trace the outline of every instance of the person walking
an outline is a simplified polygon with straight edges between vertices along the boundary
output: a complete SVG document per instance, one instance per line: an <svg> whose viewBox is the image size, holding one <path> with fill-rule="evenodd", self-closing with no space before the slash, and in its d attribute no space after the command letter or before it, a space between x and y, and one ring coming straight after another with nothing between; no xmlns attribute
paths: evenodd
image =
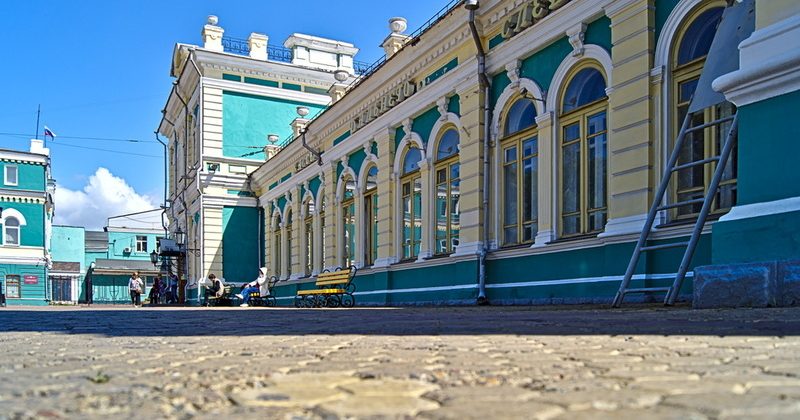
<svg viewBox="0 0 800 420"><path fill-rule="evenodd" d="M240 292L242 293L235 295L244 302L239 306L244 307L249 307L250 294L254 292L258 292L262 298L270 295L267 274L267 268L262 266L259 270L259 275L257 279L247 284L245 288Z"/></svg>
<svg viewBox="0 0 800 420"><path fill-rule="evenodd" d="M178 303L178 277L174 274L169 274L169 280L167 298L167 303L174 304Z"/></svg>
<svg viewBox="0 0 800 420"><path fill-rule="evenodd" d="M135 307L141 307L141 295L143 291L144 283L139 276L138 272L134 272L129 280L129 288L132 304Z"/></svg>

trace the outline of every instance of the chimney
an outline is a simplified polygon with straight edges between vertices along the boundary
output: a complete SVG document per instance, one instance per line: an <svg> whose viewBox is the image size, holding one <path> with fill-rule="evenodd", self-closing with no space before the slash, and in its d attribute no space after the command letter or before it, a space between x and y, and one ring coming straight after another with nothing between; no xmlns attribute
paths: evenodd
<svg viewBox="0 0 800 420"><path fill-rule="evenodd" d="M268 43L268 38L266 35L257 33L251 33L248 39L248 42L250 51L249 56L252 58L260 60L268 60L268 51L267 47Z"/></svg>
<svg viewBox="0 0 800 420"><path fill-rule="evenodd" d="M389 27L391 32L383 42L381 45L385 52L387 59L394 55L398 51L407 43L410 38L408 35L401 34L407 29L407 19L400 17L394 17L389 20Z"/></svg>
<svg viewBox="0 0 800 420"><path fill-rule="evenodd" d="M224 32L223 28L217 26L218 21L218 17L214 15L208 15L207 22L201 33L204 43L203 47L208 50L222 52L223 50L222 39Z"/></svg>
<svg viewBox="0 0 800 420"><path fill-rule="evenodd" d="M48 156L50 155L50 149L44 147L44 141L39 139L31 139L30 146L30 153L33 153Z"/></svg>

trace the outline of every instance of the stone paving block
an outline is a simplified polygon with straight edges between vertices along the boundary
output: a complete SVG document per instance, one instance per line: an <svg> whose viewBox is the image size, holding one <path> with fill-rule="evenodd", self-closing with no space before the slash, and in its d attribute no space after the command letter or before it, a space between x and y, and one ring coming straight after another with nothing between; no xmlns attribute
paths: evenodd
<svg viewBox="0 0 800 420"><path fill-rule="evenodd" d="M800 306L800 260L793 260L791 261L780 261L777 263L778 267L778 272L777 276L780 283L780 297L782 306Z"/></svg>
<svg viewBox="0 0 800 420"><path fill-rule="evenodd" d="M778 305L778 285L776 279L776 263L751 263L749 264L722 265L698 267L694 269L692 306L697 309L729 307L769 307Z"/></svg>
<svg viewBox="0 0 800 420"><path fill-rule="evenodd" d="M621 408L644 408L654 406L660 402L662 398L660 394L656 392L640 390L621 389L616 391L602 390L583 391L563 393L544 393L535 399L539 401L558 405L563 407L570 411L585 410L593 409L600 410L617 410Z"/></svg>
<svg viewBox="0 0 800 420"><path fill-rule="evenodd" d="M565 413L558 417L558 419L583 420L639 420L643 419L654 420L706 420L708 417L700 413L690 410L672 407L653 407L645 409L623 409L612 411L597 410L571 411Z"/></svg>
<svg viewBox="0 0 800 420"><path fill-rule="evenodd" d="M674 405L694 409L713 417L724 418L735 416L751 416L751 418L766 416L784 416L795 417L800 415L800 401L794 400L781 399L779 395L751 394L742 395L723 393L701 393L699 394L687 394L667 397L664 401L664 405Z"/></svg>

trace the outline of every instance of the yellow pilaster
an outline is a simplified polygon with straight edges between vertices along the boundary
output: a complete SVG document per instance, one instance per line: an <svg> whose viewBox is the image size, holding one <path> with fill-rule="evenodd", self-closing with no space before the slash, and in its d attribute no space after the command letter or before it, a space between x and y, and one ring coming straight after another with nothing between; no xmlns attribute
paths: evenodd
<svg viewBox="0 0 800 420"><path fill-rule="evenodd" d="M475 254L482 248L483 232L485 228L482 221L482 199L483 145L481 141L483 134L483 116L481 109L483 98L482 90L476 82L463 87L457 91L460 103L461 123L459 159L460 163L460 225L458 254Z"/></svg>
<svg viewBox="0 0 800 420"><path fill-rule="evenodd" d="M613 85L609 90L609 132L608 155L609 183L608 222L605 234L632 233L641 230L650 202L654 173L653 138L654 128L652 123L654 115L653 102L650 96L650 75L654 46L654 0L619 0L620 6L607 9L611 23L613 74Z"/></svg>
<svg viewBox="0 0 800 420"><path fill-rule="evenodd" d="M395 262L397 253L394 247L394 240L393 236L394 230L393 224L395 183L392 174L395 151L394 129L383 130L375 139L378 149L378 256L374 266L386 266Z"/></svg>
<svg viewBox="0 0 800 420"><path fill-rule="evenodd" d="M331 162L326 164L323 170L324 178L324 192L326 208L325 211L325 226L323 234L325 235L325 260L323 264L325 268L334 268L338 266L337 252L336 233L339 225L337 217L338 212L336 200L337 162Z"/></svg>

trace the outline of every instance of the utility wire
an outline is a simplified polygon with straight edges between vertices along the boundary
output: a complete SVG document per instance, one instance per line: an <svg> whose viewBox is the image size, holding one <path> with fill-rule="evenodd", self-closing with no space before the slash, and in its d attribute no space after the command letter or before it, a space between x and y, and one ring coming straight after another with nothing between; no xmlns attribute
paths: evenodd
<svg viewBox="0 0 800 420"><path fill-rule="evenodd" d="M104 141L119 142L142 143L156 143L155 141L151 140L125 139L118 138L96 137L69 136L57 135L56 139L68 139L85 140ZM0 135L10 136L17 137L34 137L33 135L21 133L12 133L0 132Z"/></svg>
<svg viewBox="0 0 800 420"><path fill-rule="evenodd" d="M47 145L50 146L54 146L52 145L83 149L101 151L112 153L116 153L120 154L136 156L147 157L160 158L163 156L136 153L114 150L99 148L85 146L81 146L63 143L52 142Z"/></svg>

